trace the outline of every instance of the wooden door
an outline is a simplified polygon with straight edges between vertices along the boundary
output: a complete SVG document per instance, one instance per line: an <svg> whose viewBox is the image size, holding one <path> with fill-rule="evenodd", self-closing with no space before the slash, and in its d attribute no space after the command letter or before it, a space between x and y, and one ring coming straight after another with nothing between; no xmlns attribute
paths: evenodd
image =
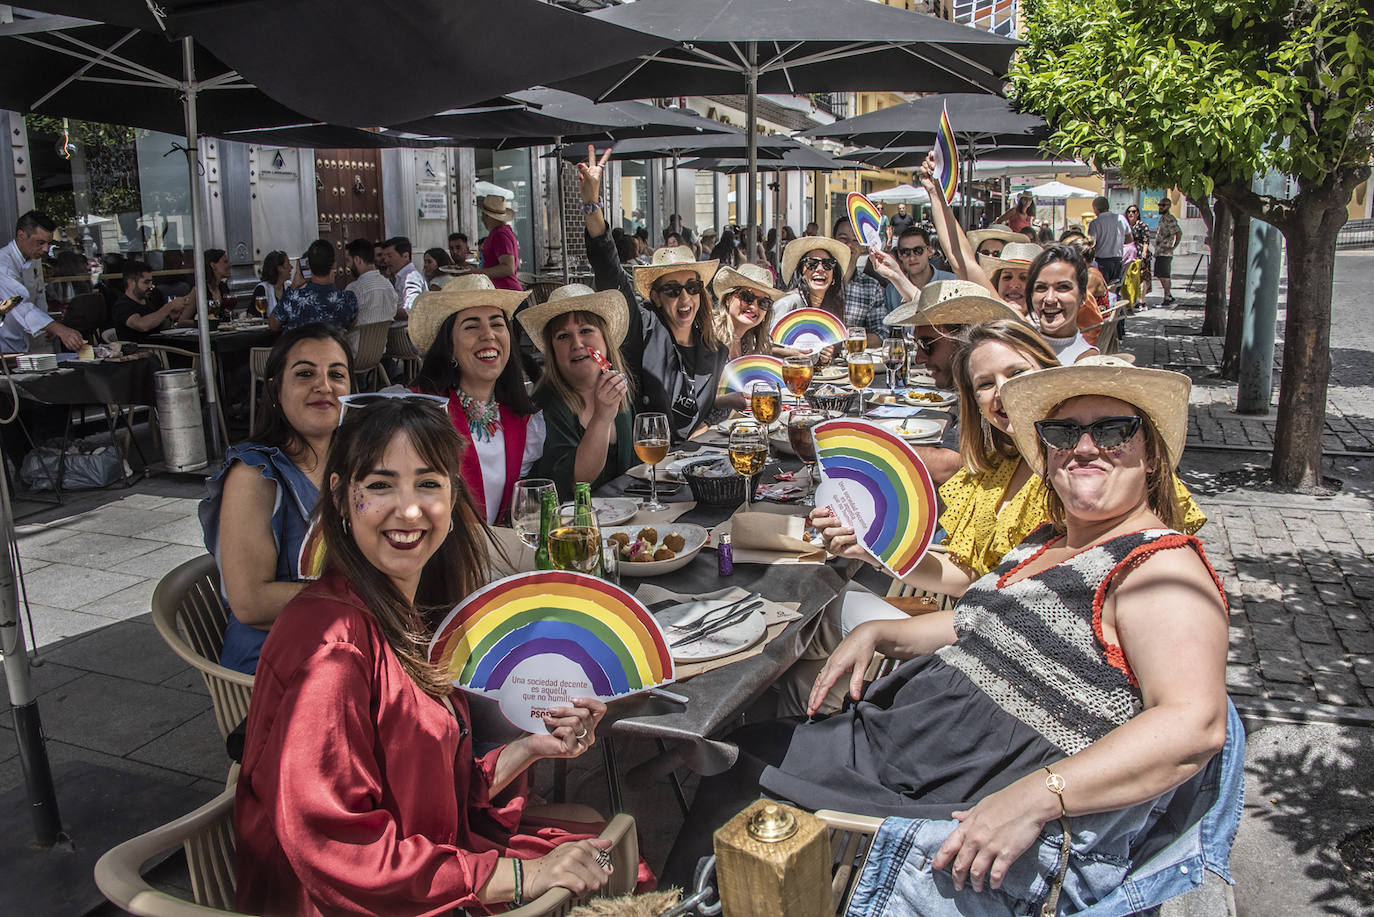
<svg viewBox="0 0 1374 917"><path fill-rule="evenodd" d="M332 243L336 251L336 262L341 268L346 262L346 244L356 238L365 238L377 243L382 242L382 222L383 210L380 171L380 149L316 149L315 154L317 203L320 238ZM337 276L341 286L348 280L340 270Z"/></svg>

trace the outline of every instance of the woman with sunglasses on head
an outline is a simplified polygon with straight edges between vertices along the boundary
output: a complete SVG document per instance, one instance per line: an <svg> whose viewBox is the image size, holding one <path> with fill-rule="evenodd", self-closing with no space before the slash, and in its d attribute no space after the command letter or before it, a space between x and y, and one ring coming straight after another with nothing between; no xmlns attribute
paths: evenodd
<svg viewBox="0 0 1374 917"><path fill-rule="evenodd" d="M683 442L701 428L713 414L745 408L746 398L742 393L715 394L728 356L728 345L718 332L708 286L719 264L714 260L696 261L689 247L655 249L650 264L635 268L633 282L619 261L600 203L600 184L606 155L598 162L590 144L587 161L577 166L586 225L587 257L592 266L597 290L621 289L627 304L627 330L622 352L631 376L638 381L639 393L635 411L667 414L673 443Z"/></svg>
<svg viewBox="0 0 1374 917"><path fill-rule="evenodd" d="M545 419L547 431L543 454L535 464L534 475L555 481L561 499L572 500L575 482L588 482L595 489L639 463L634 451L632 403L633 389L620 351L628 326L624 296L615 290L597 292L582 284L571 284L554 289L545 302L520 312L519 321L544 358L545 371L532 394ZM597 354L611 367L602 368Z"/></svg>
<svg viewBox="0 0 1374 917"><path fill-rule="evenodd" d="M324 572L285 608L262 653L248 720L235 806L238 909L248 913L369 914L488 912L536 898L552 887L564 887L578 895L601 888L611 876L609 842L594 838L601 817L582 806L549 807L542 825L527 805L530 765L544 758L576 758L591 747L606 706L593 698L578 698L545 714L547 732L524 736L478 757L467 703L444 668L428 661L428 645L439 618L488 581L490 536L468 496L460 459L469 450L439 405L398 397L347 410L327 464L317 520L324 541Z"/></svg>
<svg viewBox="0 0 1374 917"><path fill-rule="evenodd" d="M349 394L353 360L347 342L339 330L315 323L283 333L267 358L261 414L249 440L226 449L223 468L207 482L208 495L198 507L207 552L214 556L221 576L221 596L230 611L220 659L225 667L252 675L266 634L283 607L303 588L298 555L315 505L332 436L340 416L340 398Z"/></svg>
<svg viewBox="0 0 1374 917"><path fill-rule="evenodd" d="M1179 373L1137 368L1115 358L1092 358L1098 362L1021 374L1002 385L1003 404L1019 454L1050 487L1049 518L968 589L953 610L864 624L850 634L822 671L812 694L813 709L835 683L846 686L855 705L822 721L769 723L739 731L740 762L732 772L704 781L681 837L702 839L705 828L736 810L754 776L766 792L801 805L900 819L885 824L850 905L857 912L944 914L1037 914L1048 897L1078 910L1115 892L1130 869L1137 842L1155 827L1174 790L1199 773L1227 739L1225 597L1197 539L1183 534L1173 475L1186 438L1189 379ZM907 661L864 691L863 679L875 652ZM689 853L671 857L666 879ZM873 898L890 895L886 911ZM901 867L897 881L885 866Z"/></svg>
<svg viewBox="0 0 1374 917"><path fill-rule="evenodd" d="M448 413L459 435L472 446L464 451L462 472L468 491L486 524L494 524L508 515L516 481L526 476L544 450L545 420L526 392L526 378L514 350L511 319L517 307L527 298L528 292L497 289L488 276L477 272L450 279L442 289L417 295L411 313L407 331L422 359L413 390L448 398Z"/></svg>

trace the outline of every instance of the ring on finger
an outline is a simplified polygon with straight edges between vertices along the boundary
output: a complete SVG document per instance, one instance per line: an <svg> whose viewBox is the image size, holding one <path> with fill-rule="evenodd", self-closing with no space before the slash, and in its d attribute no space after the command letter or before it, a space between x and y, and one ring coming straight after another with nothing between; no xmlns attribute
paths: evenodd
<svg viewBox="0 0 1374 917"><path fill-rule="evenodd" d="M574 738L580 741L585 740L588 735L588 731L584 728L581 732L575 734Z"/></svg>
<svg viewBox="0 0 1374 917"><path fill-rule="evenodd" d="M595 856L595 862L604 869L609 868L611 863L611 857L608 850L599 850Z"/></svg>

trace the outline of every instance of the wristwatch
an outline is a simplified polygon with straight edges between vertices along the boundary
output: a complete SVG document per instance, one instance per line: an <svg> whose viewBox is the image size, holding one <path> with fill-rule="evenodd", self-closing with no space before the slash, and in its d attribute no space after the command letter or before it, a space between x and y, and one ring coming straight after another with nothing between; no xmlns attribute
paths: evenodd
<svg viewBox="0 0 1374 917"><path fill-rule="evenodd" d="M598 212L602 207L601 201L594 201L590 202L584 201L580 203L580 210L585 215L589 215Z"/></svg>

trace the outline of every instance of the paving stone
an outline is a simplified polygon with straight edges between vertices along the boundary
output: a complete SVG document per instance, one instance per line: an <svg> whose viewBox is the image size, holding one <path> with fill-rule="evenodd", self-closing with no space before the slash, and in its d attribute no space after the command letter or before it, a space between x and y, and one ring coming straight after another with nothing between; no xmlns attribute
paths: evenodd
<svg viewBox="0 0 1374 917"><path fill-rule="evenodd" d="M45 732L51 739L111 755L124 756L209 710L210 704L206 698L122 677L89 673L50 692L46 697L42 713ZM119 711L117 730L110 728L111 711Z"/></svg>
<svg viewBox="0 0 1374 917"><path fill-rule="evenodd" d="M1226 682L1229 693L1251 696L1263 694L1264 682L1259 673L1251 665L1229 664L1226 667Z"/></svg>
<svg viewBox="0 0 1374 917"><path fill-rule="evenodd" d="M196 778L188 774L179 774L169 769L131 760L92 749L49 738L46 747L50 763L54 770L67 763L88 763L130 773L140 774L175 785L189 786ZM18 756L0 764L0 793L6 793L24 786L24 777ZM62 787L58 785L59 807L61 802ZM215 794L206 794L208 798Z"/></svg>
<svg viewBox="0 0 1374 917"><path fill-rule="evenodd" d="M1341 570L1333 563L1327 561L1307 564L1307 575L1319 587L1324 584L1343 584L1344 576Z"/></svg>
<svg viewBox="0 0 1374 917"><path fill-rule="evenodd" d="M154 685L164 682L176 673L189 667L168 648L155 628L129 621L123 621L57 648L49 656L60 664Z"/></svg>
<svg viewBox="0 0 1374 917"><path fill-rule="evenodd" d="M41 713L43 695L50 691L78 678L85 674L84 670L59 664L49 659L43 659L41 663L29 665L29 685L32 696L38 699ZM0 699L8 705L10 699L8 682L0 678ZM7 705L4 709L4 715L0 720L6 726L10 725L9 709ZM4 664L0 662L0 672L4 671Z"/></svg>
<svg viewBox="0 0 1374 917"><path fill-rule="evenodd" d="M1342 583L1336 583L1316 582L1314 587L1322 602L1328 605L1342 604L1353 601L1354 597L1350 590Z"/></svg>
<svg viewBox="0 0 1374 917"><path fill-rule="evenodd" d="M1297 681L1280 683L1276 682L1266 672L1267 686L1267 694L1270 699L1276 700L1309 703L1318 702L1316 691L1311 686Z"/></svg>
<svg viewBox="0 0 1374 917"><path fill-rule="evenodd" d="M72 528L88 532L122 536L138 536L181 521L184 517L180 514L156 509L145 509L111 504L73 518L70 524Z"/></svg>
<svg viewBox="0 0 1374 917"><path fill-rule="evenodd" d="M203 546L193 546L174 544L169 544L110 567L116 572L158 579L186 561L206 553Z"/></svg>
<svg viewBox="0 0 1374 917"><path fill-rule="evenodd" d="M1352 594L1358 599L1367 600L1374 599L1374 578L1359 576L1348 576L1346 581Z"/></svg>
<svg viewBox="0 0 1374 917"><path fill-rule="evenodd" d="M1340 631L1341 642L1347 651L1353 654L1374 654L1374 631Z"/></svg>
<svg viewBox="0 0 1374 917"><path fill-rule="evenodd" d="M1258 661L1258 656L1252 642L1246 634L1242 633L1236 628L1232 628L1232 633L1228 648L1228 659L1229 663L1252 665Z"/></svg>
<svg viewBox="0 0 1374 917"><path fill-rule="evenodd" d="M1351 667L1346 653L1340 644L1329 644L1301 643L1300 650L1306 668L1310 673L1323 672L1351 672Z"/></svg>
<svg viewBox="0 0 1374 917"><path fill-rule="evenodd" d="M1337 640L1335 628L1329 619L1324 615L1296 615L1293 619L1294 632L1298 640L1304 643L1328 644L1335 644Z"/></svg>
<svg viewBox="0 0 1374 917"><path fill-rule="evenodd" d="M44 560L87 568L87 576L90 570L107 570L115 565L151 551L160 546L158 542L140 538L79 531L72 531L62 538L32 547L21 548L21 556L32 556Z"/></svg>
<svg viewBox="0 0 1374 917"><path fill-rule="evenodd" d="M1351 673L1315 671L1312 675L1316 694L1321 702L1345 706L1363 706L1365 701L1365 692L1363 687Z"/></svg>
<svg viewBox="0 0 1374 917"><path fill-rule="evenodd" d="M232 762L225 750L224 741L212 717L196 717L169 731L128 754L127 758L195 775L205 779L218 780L222 789L228 771Z"/></svg>
<svg viewBox="0 0 1374 917"><path fill-rule="evenodd" d="M25 618L26 638L41 649L49 649L68 640L81 639L92 632L115 623L112 619L80 611L30 604L32 619L31 635L29 631L29 620Z"/></svg>
<svg viewBox="0 0 1374 917"><path fill-rule="evenodd" d="M104 597L84 607L86 611L116 620L122 620L139 617L150 613L152 596L158 583L157 579L147 578L113 594Z"/></svg>
<svg viewBox="0 0 1374 917"><path fill-rule="evenodd" d="M96 575L89 569L58 563L54 563L25 577L25 581L30 597L41 598L43 604L53 607L77 610L101 598L138 583L142 578L105 571Z"/></svg>
<svg viewBox="0 0 1374 917"><path fill-rule="evenodd" d="M1253 625L1265 624L1276 625L1286 624L1292 617L1292 612L1283 602L1270 599L1245 602L1245 614L1249 621Z"/></svg>
<svg viewBox="0 0 1374 917"><path fill-rule="evenodd" d="M1374 659L1367 656L1356 656L1351 659L1353 673L1357 680L1366 688L1374 688Z"/></svg>
<svg viewBox="0 0 1374 917"><path fill-rule="evenodd" d="M1282 652L1296 654L1299 642L1290 625L1286 624L1267 624L1253 623L1251 628L1256 647L1262 657Z"/></svg>
<svg viewBox="0 0 1374 917"><path fill-rule="evenodd" d="M204 548L204 534L198 519L193 515L157 530L157 538L164 542Z"/></svg>
<svg viewBox="0 0 1374 917"><path fill-rule="evenodd" d="M1242 596L1248 599L1265 600L1278 600L1283 598L1284 593L1281 587L1270 579L1247 579L1243 574L1240 578L1240 585L1239 590Z"/></svg>
<svg viewBox="0 0 1374 917"><path fill-rule="evenodd" d="M1328 606L1327 612L1335 627L1339 630L1370 631L1372 627L1368 613L1366 609L1352 604Z"/></svg>

